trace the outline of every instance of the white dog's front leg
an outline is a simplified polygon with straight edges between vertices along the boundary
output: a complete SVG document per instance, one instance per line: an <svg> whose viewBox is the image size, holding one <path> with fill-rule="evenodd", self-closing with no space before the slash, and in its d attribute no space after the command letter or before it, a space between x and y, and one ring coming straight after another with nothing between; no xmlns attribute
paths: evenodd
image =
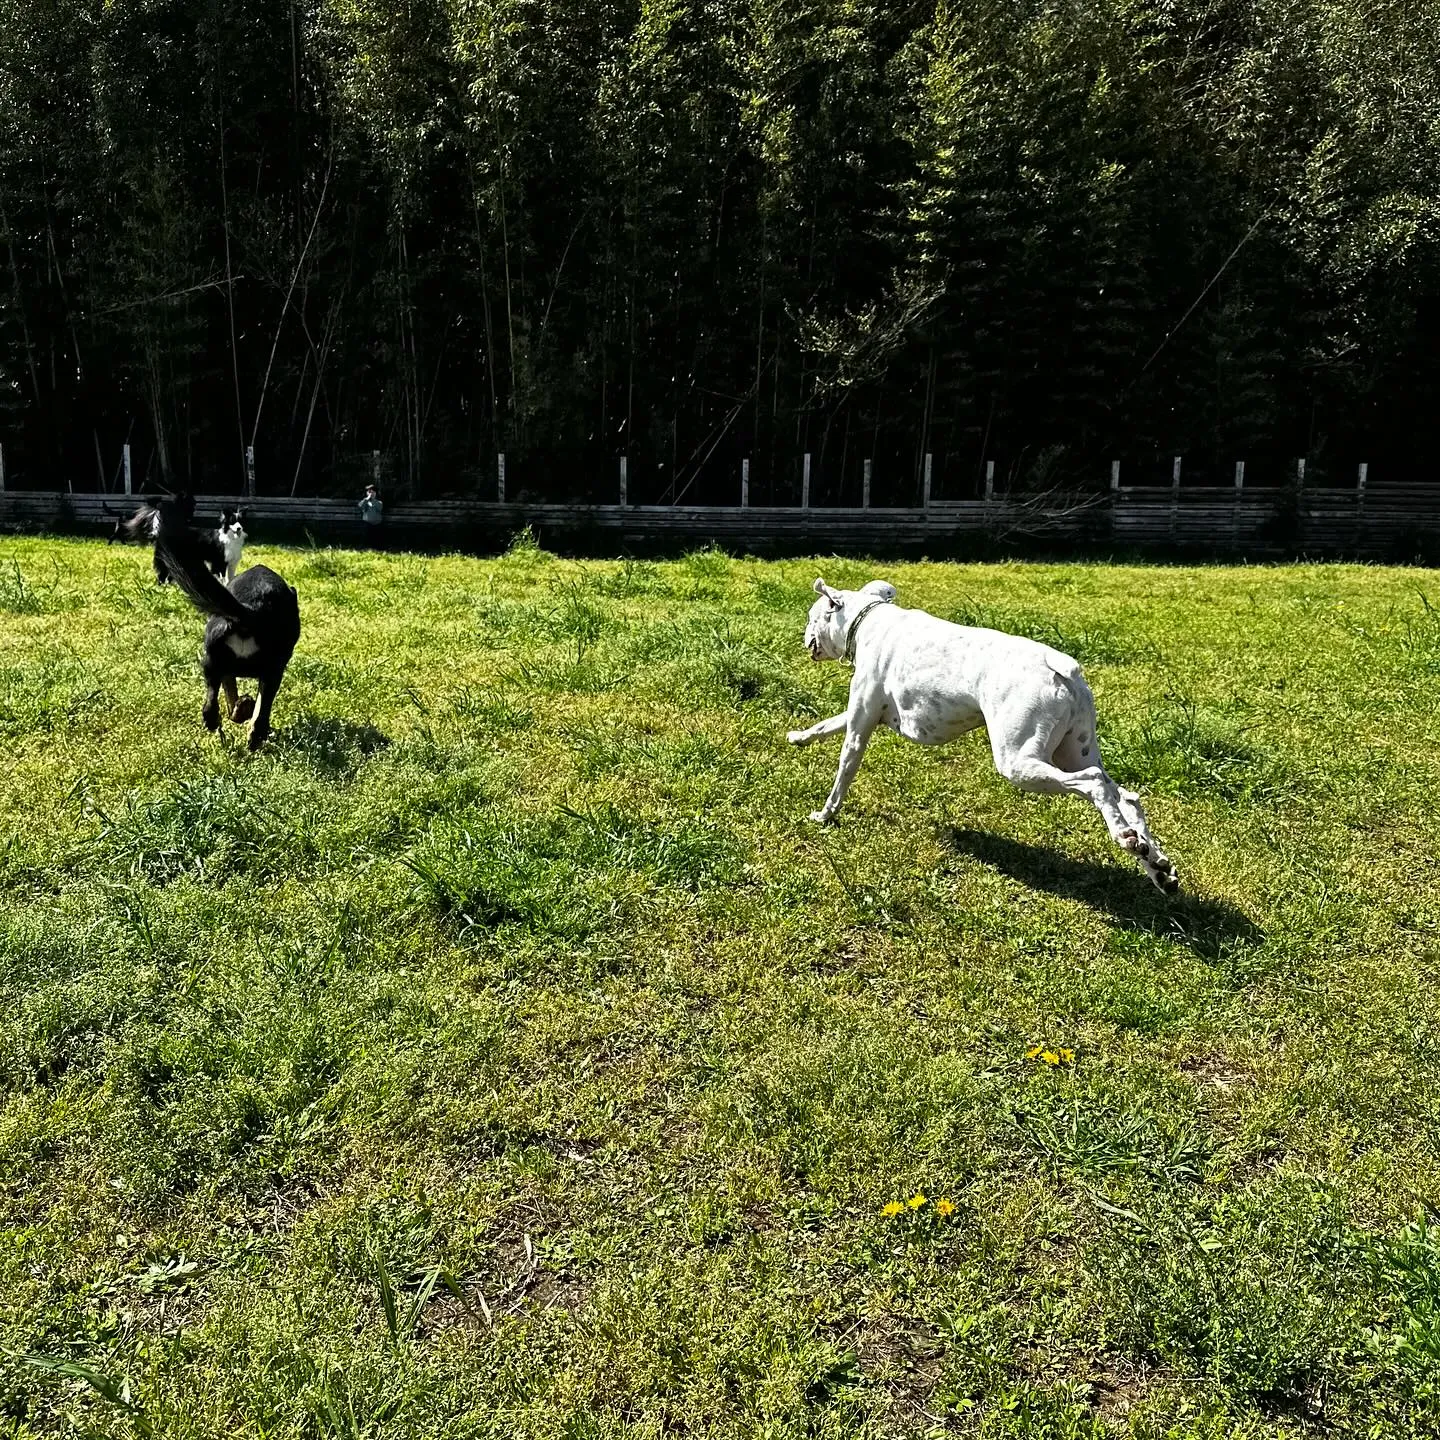
<svg viewBox="0 0 1440 1440"><path fill-rule="evenodd" d="M839 811L861 763L867 745L874 728L873 723L863 722L859 725L851 723L842 750L834 786L823 808L810 816L811 820L821 824L829 824Z"/></svg>
<svg viewBox="0 0 1440 1440"><path fill-rule="evenodd" d="M787 739L793 746L802 747L820 739L826 738L842 732L847 728L848 716L843 713L822 721L806 730L797 730L788 732Z"/></svg>

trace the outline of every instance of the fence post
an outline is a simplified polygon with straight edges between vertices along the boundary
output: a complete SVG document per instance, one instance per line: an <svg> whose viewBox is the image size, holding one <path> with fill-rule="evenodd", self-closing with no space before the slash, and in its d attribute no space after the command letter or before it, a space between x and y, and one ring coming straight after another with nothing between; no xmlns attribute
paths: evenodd
<svg viewBox="0 0 1440 1440"><path fill-rule="evenodd" d="M5 489L5 468L3 444L0 444L0 493L4 493Z"/></svg>
<svg viewBox="0 0 1440 1440"><path fill-rule="evenodd" d="M1357 492L1363 501L1368 475L1368 463L1362 462L1358 465L1357 482ZM3 457L0 457L0 489L3 489Z"/></svg>
<svg viewBox="0 0 1440 1440"><path fill-rule="evenodd" d="M1178 494L1180 488L1182 468L1182 457L1177 456L1173 458L1172 477L1172 490Z"/></svg>
<svg viewBox="0 0 1440 1440"><path fill-rule="evenodd" d="M741 499L741 508L749 507L750 475L750 461L747 457L742 460Z"/></svg>
<svg viewBox="0 0 1440 1440"><path fill-rule="evenodd" d="M619 459L619 506L625 509L628 505L628 456L622 455Z"/></svg>
<svg viewBox="0 0 1440 1440"><path fill-rule="evenodd" d="M123 445L122 458L124 493L127 497L132 495L132 481L131 448L128 442Z"/></svg>
<svg viewBox="0 0 1440 1440"><path fill-rule="evenodd" d="M872 459L866 458L863 463L862 508L869 509L871 500Z"/></svg>
<svg viewBox="0 0 1440 1440"><path fill-rule="evenodd" d="M933 454L927 452L924 457L923 486L923 508L929 510L931 502Z"/></svg>
<svg viewBox="0 0 1440 1440"><path fill-rule="evenodd" d="M506 458L504 452L498 452L497 457L497 494L499 503L504 504L506 500Z"/></svg>
<svg viewBox="0 0 1440 1440"><path fill-rule="evenodd" d="M801 503L802 509L808 510L810 503L811 455L807 451L803 458L802 483L802 492Z"/></svg>
<svg viewBox="0 0 1440 1440"><path fill-rule="evenodd" d="M995 461L989 459L986 463L985 486L985 499L987 503L993 501L994 491Z"/></svg>
<svg viewBox="0 0 1440 1440"><path fill-rule="evenodd" d="M1297 467L1296 478L1298 487L1303 487L1305 482L1306 464L1306 460L1303 456L1297 459Z"/></svg>
<svg viewBox="0 0 1440 1440"><path fill-rule="evenodd" d="M1237 493L1243 489L1245 469L1245 462L1242 460L1238 460L1235 465L1234 486Z"/></svg>
<svg viewBox="0 0 1440 1440"><path fill-rule="evenodd" d="M256 482L254 448L252 444L246 447L245 459L246 471L246 494L253 498L256 494Z"/></svg>
<svg viewBox="0 0 1440 1440"><path fill-rule="evenodd" d="M1111 493L1119 494L1120 486L1121 462L1118 460L1111 461L1110 486Z"/></svg>

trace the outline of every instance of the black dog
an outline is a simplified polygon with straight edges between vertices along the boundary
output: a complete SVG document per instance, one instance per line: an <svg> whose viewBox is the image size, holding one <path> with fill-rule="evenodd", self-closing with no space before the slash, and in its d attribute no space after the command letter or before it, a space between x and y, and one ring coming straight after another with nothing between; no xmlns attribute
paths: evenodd
<svg viewBox="0 0 1440 1440"><path fill-rule="evenodd" d="M246 536L243 526L243 512L228 506L222 513L220 525L216 530L190 530L203 564L215 575L230 584L235 577ZM128 540L149 543L157 538L160 504L167 503L174 505L180 522L189 528L193 525L194 497L182 493L166 503L156 497L145 497L141 507L129 518L118 517L109 542ZM164 585L172 582L157 553L154 563L157 584Z"/></svg>
<svg viewBox="0 0 1440 1440"><path fill-rule="evenodd" d="M201 718L212 733L220 729L219 692L224 691L228 715L236 723L249 722L249 749L258 749L270 733L271 707L301 633L297 592L266 566L257 565L239 574L229 589L208 570L205 556L181 500L165 500L157 504L154 525L155 561L208 618L201 661L207 691ZM238 696L236 681L240 676L258 680L258 699Z"/></svg>

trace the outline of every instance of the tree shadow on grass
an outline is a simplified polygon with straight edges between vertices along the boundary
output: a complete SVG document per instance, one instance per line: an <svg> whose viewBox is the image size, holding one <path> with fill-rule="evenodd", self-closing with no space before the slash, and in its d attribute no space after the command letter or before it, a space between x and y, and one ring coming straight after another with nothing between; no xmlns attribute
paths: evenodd
<svg viewBox="0 0 1440 1440"><path fill-rule="evenodd" d="M289 718L277 732L277 741L284 750L302 757L317 769L334 778L347 778L356 772L364 760L392 744L391 739L373 725L317 715L307 712Z"/></svg>
<svg viewBox="0 0 1440 1440"><path fill-rule="evenodd" d="M1079 901L1104 914L1124 928L1181 942L1202 958L1215 959L1234 946L1255 946L1265 939L1264 932L1243 912L1223 901L1187 894L1165 898L1140 872L1121 865L1077 860L1052 849L989 833L948 826L941 831L942 842L951 852L968 856L1031 887Z"/></svg>

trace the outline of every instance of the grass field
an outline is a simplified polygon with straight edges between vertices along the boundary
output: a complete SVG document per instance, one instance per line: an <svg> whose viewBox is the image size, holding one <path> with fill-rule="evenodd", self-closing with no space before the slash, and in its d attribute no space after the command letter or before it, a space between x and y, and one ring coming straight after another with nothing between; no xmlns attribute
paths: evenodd
<svg viewBox="0 0 1440 1440"><path fill-rule="evenodd" d="M0 555L0 1435L660 1437L1423 1435L1440 1425L1440 1016L1435 857L1440 776L1440 624L1422 571L758 563L707 552L670 564L568 563L522 545L498 560L253 550L299 588L305 631L262 754L201 729L197 616L151 580L148 553L82 542L3 539ZM817 568L837 584L889 577L905 604L1036 635L1080 657L1097 692L1108 768L1142 792L1186 890L1169 903L1114 849L1088 805L1018 794L994 775L982 735L937 752L878 736L835 831L805 823L831 784L836 748L789 749L786 728L841 708L848 672L808 662L799 638Z"/></svg>

